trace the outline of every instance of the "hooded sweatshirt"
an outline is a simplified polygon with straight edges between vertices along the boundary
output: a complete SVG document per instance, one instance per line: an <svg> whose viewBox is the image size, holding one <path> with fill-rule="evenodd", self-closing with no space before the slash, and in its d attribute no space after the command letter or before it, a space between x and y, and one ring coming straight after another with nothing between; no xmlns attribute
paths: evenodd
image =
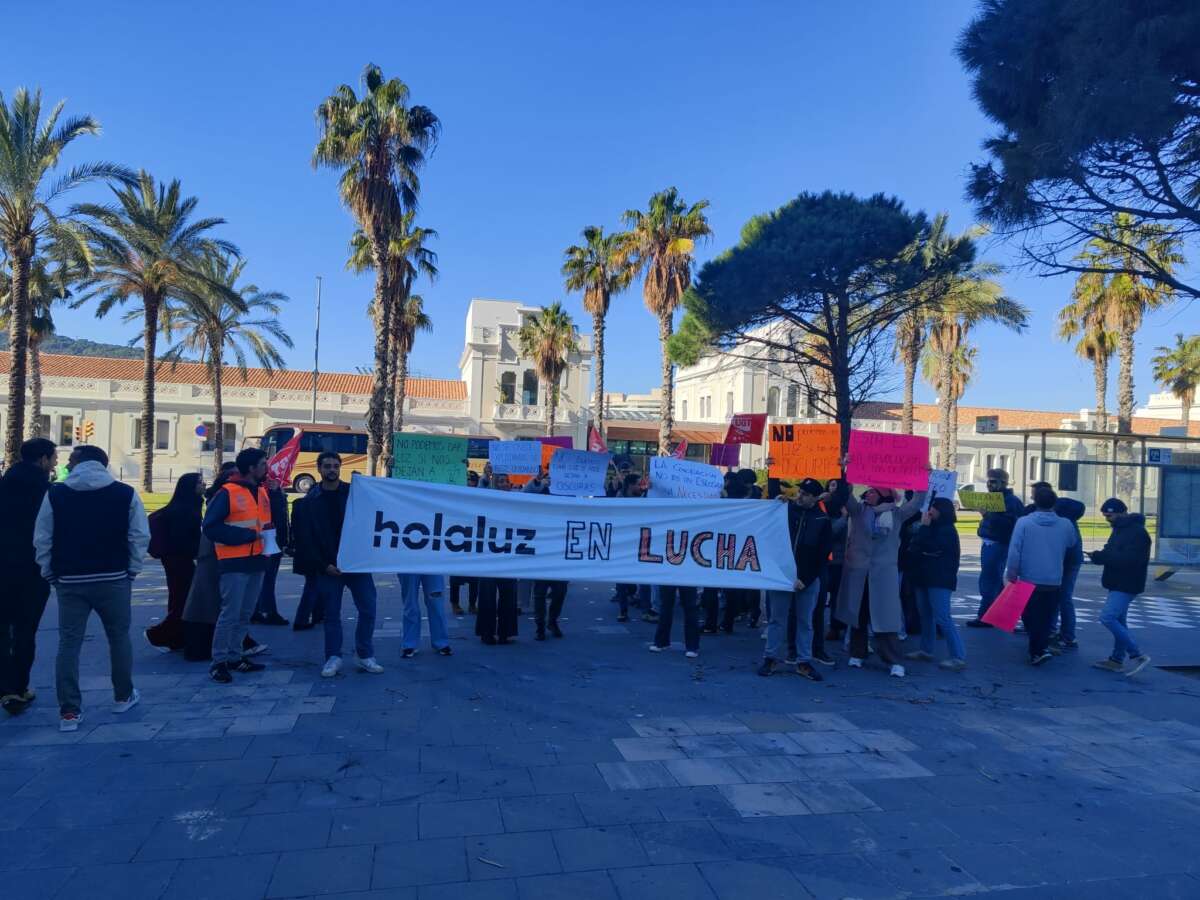
<svg viewBox="0 0 1200 900"><path fill-rule="evenodd" d="M1054 509L1056 514L1072 522L1075 528L1076 544L1068 553L1065 563L1068 570L1076 570L1081 567L1083 560L1083 544L1078 522L1086 510L1085 504L1072 498L1060 497L1056 502Z"/></svg>
<svg viewBox="0 0 1200 900"><path fill-rule="evenodd" d="M1009 546L1006 573L1009 580L1019 579L1043 587L1061 587L1066 556L1077 545L1076 525L1068 519L1061 517L1051 509L1038 511L1017 520Z"/></svg>
<svg viewBox="0 0 1200 900"><path fill-rule="evenodd" d="M1090 554L1092 562L1103 565L1102 585L1105 589L1130 594L1140 594L1145 587L1151 547L1151 540L1146 529L1144 516L1137 514L1128 514L1120 517L1113 522L1111 534L1103 549Z"/></svg>
<svg viewBox="0 0 1200 900"><path fill-rule="evenodd" d="M34 528L34 544L36 559L43 577L50 582L77 583L111 581L134 577L141 572L150 537L146 514L141 499L133 489L116 481L106 467L95 461L86 461L75 466L63 483L52 485L41 505Z"/></svg>

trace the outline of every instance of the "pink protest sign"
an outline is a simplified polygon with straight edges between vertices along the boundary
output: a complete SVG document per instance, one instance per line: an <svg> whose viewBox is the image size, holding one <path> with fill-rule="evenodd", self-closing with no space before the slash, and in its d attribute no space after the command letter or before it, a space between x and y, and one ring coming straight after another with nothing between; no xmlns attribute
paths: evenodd
<svg viewBox="0 0 1200 900"><path fill-rule="evenodd" d="M985 622L1011 634L1026 607L1035 587L1034 583L1017 581L1006 585L981 618Z"/></svg>
<svg viewBox="0 0 1200 900"><path fill-rule="evenodd" d="M855 484L923 491L927 488L929 477L929 450L928 437L866 431L852 430L850 436L846 477L849 482Z"/></svg>

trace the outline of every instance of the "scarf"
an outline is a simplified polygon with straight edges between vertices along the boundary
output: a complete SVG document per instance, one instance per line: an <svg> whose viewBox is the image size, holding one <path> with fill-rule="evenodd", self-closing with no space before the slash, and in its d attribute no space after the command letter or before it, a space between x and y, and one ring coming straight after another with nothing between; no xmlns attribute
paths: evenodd
<svg viewBox="0 0 1200 900"><path fill-rule="evenodd" d="M894 526L894 503L883 503L873 507L868 507L868 523L872 540L881 540L887 538Z"/></svg>

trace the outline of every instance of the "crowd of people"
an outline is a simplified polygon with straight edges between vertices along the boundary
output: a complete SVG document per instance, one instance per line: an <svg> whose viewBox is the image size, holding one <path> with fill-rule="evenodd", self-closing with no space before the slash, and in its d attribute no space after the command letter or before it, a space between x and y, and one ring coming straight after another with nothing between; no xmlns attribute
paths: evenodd
<svg viewBox="0 0 1200 900"><path fill-rule="evenodd" d="M144 632L151 647L208 663L212 680L223 685L266 668L257 658L268 649L249 629L289 625L298 632L323 626L322 677L333 678L344 668L343 597L348 590L356 609L353 667L367 674L383 673L373 645L378 601L373 575L340 571L336 559L350 494L337 452L319 454L319 483L292 503L268 474L268 459L260 449L245 449L208 484L196 472L180 477L168 504L148 517L136 491L112 478L103 450L85 444L71 449L65 480L56 481L57 447L40 437L23 444L20 461L0 479L0 559L10 584L0 600L0 702L9 714L20 714L36 699L29 682L39 624L52 587L60 610L55 674L61 731L77 731L83 716L78 662L90 614L96 612L108 640L115 711L121 714L138 704L130 636L132 584L150 556L160 561L167 580L167 614ZM722 497L787 502L789 536L797 574L793 591L615 584L616 621L628 622L631 608L656 627L649 651L670 648L676 607L681 608L686 657L698 657L702 635L732 634L739 620L757 631L766 620L760 674L768 677L786 665L808 680L823 681L819 667L837 666L829 646L844 645L848 667L861 669L874 652L893 677L903 678L912 662L933 663L939 640L946 645L940 668L955 672L966 669L966 650L950 610L961 558L953 499L870 486L857 495L846 481L768 482L765 493L750 470L728 472ZM1078 524L1084 504L1056 496L1048 483L1037 483L1029 508L1013 495L1004 470L988 471L988 491L1004 495L1003 510L983 514L979 613L969 627L989 627L986 614L1007 583L1025 581L1034 587L1022 616L1033 666L1078 647L1072 592L1084 557ZM566 581L460 576L443 576L399 573L403 609L401 659L414 657L421 642L422 600L433 652L451 657L447 614L475 616L474 635L491 647L517 638L522 596L531 596L537 641L565 636L560 623L568 589ZM1109 595L1100 620L1115 638L1113 652L1096 667L1132 675L1149 663L1127 629L1127 610L1145 586L1151 544L1143 519L1114 497L1100 507L1113 529L1104 549L1090 553ZM292 623L279 613L275 582L285 557L304 582ZM605 492L610 497L645 497L650 483L624 463L612 470ZM511 478L487 468L467 475L469 487L513 491ZM544 470L518 488L527 493L549 493L550 476ZM905 652L903 642L918 634L920 648ZM468 610L461 608L461 588L467 587Z"/></svg>

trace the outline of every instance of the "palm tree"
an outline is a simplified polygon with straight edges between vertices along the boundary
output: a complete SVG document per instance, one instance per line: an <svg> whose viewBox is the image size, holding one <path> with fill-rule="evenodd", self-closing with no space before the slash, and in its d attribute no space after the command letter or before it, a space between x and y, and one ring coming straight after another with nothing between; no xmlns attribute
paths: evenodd
<svg viewBox="0 0 1200 900"><path fill-rule="evenodd" d="M939 396L948 398L952 425L948 432L942 432L946 439L940 443L945 446L945 457L950 461L942 464L943 452L939 445L939 467L953 469L957 448L958 402L973 377L977 348L967 343L963 343L952 351L948 363L933 341L924 348L921 359L922 375ZM943 381L949 372L949 381Z"/></svg>
<svg viewBox="0 0 1200 900"><path fill-rule="evenodd" d="M1187 337L1177 333L1174 347L1161 346L1156 348L1156 354L1152 359L1154 378L1182 402L1182 422L1185 435L1189 426L1191 406L1195 405L1197 390L1200 385L1200 334Z"/></svg>
<svg viewBox="0 0 1200 900"><path fill-rule="evenodd" d="M1064 340L1078 339L1075 346L1076 354L1093 365L1097 427L1101 431L1108 431L1107 395L1109 363L1116 350L1117 342L1116 335L1108 329L1102 311L1087 307L1075 293L1072 302L1059 311L1058 336Z"/></svg>
<svg viewBox="0 0 1200 900"><path fill-rule="evenodd" d="M390 366L389 349L393 295L389 288L388 246L391 229L404 213L416 207L419 184L418 170L436 141L440 127L437 117L427 107L409 104L409 88L399 79L385 80L379 67L368 63L362 75L364 91L361 100L351 86L343 84L318 107L316 114L321 134L313 154L312 165L340 169L339 193L368 239L375 277L374 305L375 349L374 379L367 419L369 471L374 476L383 450Z"/></svg>
<svg viewBox="0 0 1200 900"><path fill-rule="evenodd" d="M394 375L395 381L393 395L392 415L397 433L403 429L403 406L406 396L408 373L408 360L414 344L417 333L432 331L432 320L423 310L423 299L420 295L412 294L396 310L393 316L393 336L392 340L395 356Z"/></svg>
<svg viewBox="0 0 1200 900"><path fill-rule="evenodd" d="M521 355L532 360L539 377L546 385L548 401L548 434L553 437L559 396L559 380L568 363L568 355L578 350L576 330L570 316L562 307L561 303L555 302L538 313L527 317L517 334Z"/></svg>
<svg viewBox="0 0 1200 900"><path fill-rule="evenodd" d="M923 307L915 307L897 321L895 337L895 352L904 364L904 390L902 406L901 429L903 433L912 435L913 431L914 386L917 367L928 339L929 327L929 310Z"/></svg>
<svg viewBox="0 0 1200 900"><path fill-rule="evenodd" d="M957 421L954 372L959 350L966 345L966 338L971 329L985 322L995 323L1019 332L1028 324L1029 311L1024 305L1004 295L1002 287L989 277L997 271L996 267L983 263L975 265L967 274L955 277L933 317L929 337L929 347L941 366L936 382L944 387L939 394L940 416L939 469L953 468L952 448L956 446Z"/></svg>
<svg viewBox="0 0 1200 900"><path fill-rule="evenodd" d="M567 291L582 290L584 307L592 316L596 367L595 390L593 406L597 431L604 436L604 346L605 320L612 297L627 289L635 273L629 262L630 236L624 232L605 236L602 227L588 225L582 231L583 243L566 248L562 271Z"/></svg>
<svg viewBox="0 0 1200 900"><path fill-rule="evenodd" d="M132 175L126 168L102 161L75 166L51 183L46 178L57 167L65 148L79 137L100 133L98 121L84 114L59 122L64 104L60 101L42 121L41 92L19 88L13 96L11 107L0 93L0 241L11 264L10 369L8 379L8 411L5 436L5 460L10 465L18 461L25 423L25 396L28 361L29 329L33 312L30 303L30 265L38 249L38 242L48 234L61 231L61 221L51 206L73 188L89 182L108 179L127 181Z"/></svg>
<svg viewBox="0 0 1200 900"><path fill-rule="evenodd" d="M143 352L143 394L140 426L142 449L142 490L152 492L155 436L155 382L156 342L164 303L171 300L187 303L196 299L199 287L225 294L227 302L238 308L243 304L239 296L223 284L212 280L202 271L206 258L219 254L238 255L235 245L207 234L226 220L219 218L194 218L197 198L182 196L179 180L157 184L151 175L142 170L135 185L113 189L115 204L82 204L75 209L86 220L78 227L87 244L91 271L82 283L87 292L75 305L98 297L97 316L102 318L116 306L131 300L140 300Z"/></svg>
<svg viewBox="0 0 1200 900"><path fill-rule="evenodd" d="M647 211L627 210L623 217L630 230L630 247L633 272L644 272L643 298L648 310L658 319L662 366L662 390L658 454L665 455L670 452L670 437L674 421L673 398L673 367L667 345L673 331L673 315L690 283L695 241L712 233L703 211L710 205L704 200L689 206L681 199L676 188L672 187L651 196Z"/></svg>
<svg viewBox="0 0 1200 900"><path fill-rule="evenodd" d="M226 354L231 355L243 379L247 373L247 356L252 353L260 366L270 373L285 363L276 343L291 349L293 342L278 320L281 304L289 300L285 294L275 291L262 291L254 284L239 284L247 262L225 254L213 254L203 260L198 269L202 276L186 299L167 302L162 308L162 331L169 340L179 338L161 357L176 366L186 353L207 367L214 404L214 471L219 470L223 462L224 429L222 389ZM138 315L137 310L130 310L127 319Z"/></svg>
<svg viewBox="0 0 1200 900"><path fill-rule="evenodd" d="M1121 435L1131 433L1134 404L1133 372L1135 352L1134 339L1145 314L1172 301L1175 295L1168 287L1153 279L1121 272L1093 271L1079 275L1074 291L1079 310L1086 316L1100 316L1106 328L1116 334L1118 359L1117 430ZM1154 260L1156 266L1169 273L1185 262L1181 252L1182 240L1170 229L1156 223L1139 222L1127 214L1119 213L1108 223L1097 227L1098 236L1089 241L1076 260L1094 269L1118 268L1135 271L1145 267L1139 261L1144 257ZM1125 247L1138 247L1141 257Z"/></svg>

